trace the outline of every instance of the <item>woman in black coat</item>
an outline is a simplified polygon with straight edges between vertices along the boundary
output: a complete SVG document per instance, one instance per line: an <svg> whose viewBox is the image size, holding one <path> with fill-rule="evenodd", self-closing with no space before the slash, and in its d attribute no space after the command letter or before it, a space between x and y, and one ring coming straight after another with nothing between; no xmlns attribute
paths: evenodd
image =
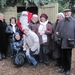
<svg viewBox="0 0 75 75"><path fill-rule="evenodd" d="M1 12L0 15L0 61L1 59L6 57L6 50L7 52L6 48L7 50L6 45L6 37L5 30L5 26L3 20L4 22L4 16Z"/></svg>
<svg viewBox="0 0 75 75"><path fill-rule="evenodd" d="M61 52L62 54L61 50L61 46L59 45L58 44L55 40L54 37L53 35L53 56L56 60L58 62L54 65L60 67L62 66L61 59L62 61ZM57 14L57 19L55 24L53 28L53 32L54 30L53 34L54 36L54 33L58 25L59 21L60 21L64 18L64 14L61 12Z"/></svg>

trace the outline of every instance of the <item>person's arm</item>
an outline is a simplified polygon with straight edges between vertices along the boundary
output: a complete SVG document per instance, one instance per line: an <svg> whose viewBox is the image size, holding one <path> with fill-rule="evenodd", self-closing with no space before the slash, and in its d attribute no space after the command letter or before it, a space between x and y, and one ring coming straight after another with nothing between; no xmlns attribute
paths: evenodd
<svg viewBox="0 0 75 75"><path fill-rule="evenodd" d="M45 29L45 34L47 34L47 35L52 33L52 28L51 24L48 24L47 27L46 31Z"/></svg>
<svg viewBox="0 0 75 75"><path fill-rule="evenodd" d="M10 26L7 26L5 32L12 35L14 32L11 30Z"/></svg>

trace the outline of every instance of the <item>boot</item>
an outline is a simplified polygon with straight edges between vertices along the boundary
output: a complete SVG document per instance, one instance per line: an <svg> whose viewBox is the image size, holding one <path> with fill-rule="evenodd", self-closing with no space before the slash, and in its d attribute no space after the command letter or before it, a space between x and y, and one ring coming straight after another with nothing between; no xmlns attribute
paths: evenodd
<svg viewBox="0 0 75 75"><path fill-rule="evenodd" d="M6 59L6 57L3 53L2 55L2 58L5 59Z"/></svg>
<svg viewBox="0 0 75 75"><path fill-rule="evenodd" d="M2 54L0 52L0 60L2 60Z"/></svg>

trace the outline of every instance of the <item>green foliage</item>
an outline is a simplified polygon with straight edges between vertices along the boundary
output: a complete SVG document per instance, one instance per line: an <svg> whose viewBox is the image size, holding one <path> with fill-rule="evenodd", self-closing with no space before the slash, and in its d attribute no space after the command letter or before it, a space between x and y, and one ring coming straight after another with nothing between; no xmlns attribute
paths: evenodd
<svg viewBox="0 0 75 75"><path fill-rule="evenodd" d="M59 5L58 4L59 8L58 6L59 12L61 12L65 9L69 7L70 3L70 0L51 0L52 3L58 3Z"/></svg>
<svg viewBox="0 0 75 75"><path fill-rule="evenodd" d="M6 0L0 0L0 7L3 8L4 8L4 7L6 4Z"/></svg>
<svg viewBox="0 0 75 75"><path fill-rule="evenodd" d="M40 5L50 4L50 3L58 3L59 4L59 12L63 11L64 9L69 7L69 4L71 0L17 0L17 2L21 2L21 3L25 4L26 9L27 7L30 7L30 4L35 4L36 6L39 7ZM11 1L11 0L0 0L0 10L3 9L5 7L5 5L8 5L6 4L7 1ZM13 6L12 4L11 6ZM11 3L9 2L9 3ZM13 1L13 0L12 0ZM16 0L15 0L16 1Z"/></svg>
<svg viewBox="0 0 75 75"><path fill-rule="evenodd" d="M6 4L6 0L0 0L0 11L2 11L2 10Z"/></svg>

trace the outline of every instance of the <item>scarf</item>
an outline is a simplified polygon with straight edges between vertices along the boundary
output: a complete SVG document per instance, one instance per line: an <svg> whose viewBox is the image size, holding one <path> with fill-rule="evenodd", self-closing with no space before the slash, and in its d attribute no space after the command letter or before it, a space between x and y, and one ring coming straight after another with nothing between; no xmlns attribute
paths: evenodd
<svg viewBox="0 0 75 75"><path fill-rule="evenodd" d="M16 31L15 26L17 25L15 24L11 24L13 28L13 32L15 33Z"/></svg>
<svg viewBox="0 0 75 75"><path fill-rule="evenodd" d="M40 25L38 31L40 34L41 36L42 34L42 39L43 43L47 42L47 35L45 34L46 26L48 22L48 20L44 22L40 22Z"/></svg>

